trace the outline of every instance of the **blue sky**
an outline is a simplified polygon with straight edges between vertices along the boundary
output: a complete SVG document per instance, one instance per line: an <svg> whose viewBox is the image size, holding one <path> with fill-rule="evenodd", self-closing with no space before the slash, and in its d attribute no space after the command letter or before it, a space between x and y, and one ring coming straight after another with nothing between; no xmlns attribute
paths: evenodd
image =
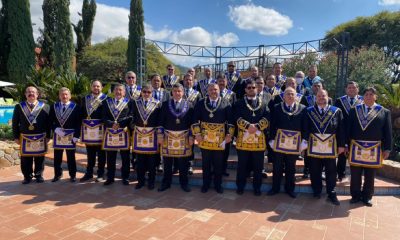
<svg viewBox="0 0 400 240"><path fill-rule="evenodd" d="M400 11L400 0L196 0L143 0L145 22L146 38L156 40L208 46L244 46L248 45L255 46L262 44L272 44L298 42L323 38L326 32L339 24L353 19L359 16L371 16L383 10ZM128 37L128 20L130 0L97 0L98 5L93 34L93 43L101 42L111 37L119 36ZM38 36L38 28L42 26L42 0L30 0L32 20L35 24L34 29L35 38ZM78 14L82 5L82 0L70 0L71 22L78 22ZM210 59L192 59L173 56L168 57L178 63L188 66L194 65L198 60L201 65Z"/></svg>

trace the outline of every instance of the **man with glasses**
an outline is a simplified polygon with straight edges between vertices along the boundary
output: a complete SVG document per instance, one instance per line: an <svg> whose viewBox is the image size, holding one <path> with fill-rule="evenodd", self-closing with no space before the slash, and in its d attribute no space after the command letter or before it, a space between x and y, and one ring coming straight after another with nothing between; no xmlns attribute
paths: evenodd
<svg viewBox="0 0 400 240"><path fill-rule="evenodd" d="M136 75L133 71L128 71L125 75L125 79L126 83L125 87L126 89L126 95L131 98L130 99L134 100L137 99L140 95L141 87L136 85L136 80L137 82Z"/></svg>
<svg viewBox="0 0 400 240"><path fill-rule="evenodd" d="M174 70L175 72L175 68L172 64L168 64L166 68L167 70L167 74L162 77L162 81L164 89L168 91L169 92L171 92L173 84L179 83L179 76L176 76Z"/></svg>
<svg viewBox="0 0 400 240"><path fill-rule="evenodd" d="M286 79L286 76L282 74L283 72L283 67L281 63L277 62L273 64L273 73L276 79L276 87L282 90L283 92L286 86L285 83Z"/></svg>
<svg viewBox="0 0 400 240"><path fill-rule="evenodd" d="M227 87L230 91L231 90L236 93L237 98L240 99L244 96L244 82L241 77L240 74L240 72L235 70L235 65L232 61L228 63L228 68L226 72L225 73L226 79L227 77L228 83Z"/></svg>
<svg viewBox="0 0 400 240"><path fill-rule="evenodd" d="M138 182L135 188L138 189L142 188L145 184L145 175L148 171L148 184L147 186L149 190L153 190L154 188L157 161L159 154L159 148L157 138L157 132L159 121L160 102L152 97L152 89L151 85L143 85L141 93L141 97L134 102L132 110L133 118L131 126L133 130L133 136L132 151L136 154L137 162L137 174Z"/></svg>
<svg viewBox="0 0 400 240"><path fill-rule="evenodd" d="M253 187L254 195L261 196L262 172L264 161L264 153L266 149L266 137L267 129L269 126L270 116L267 107L257 95L256 85L254 80L250 80L245 82L245 88L246 94L243 99L239 100L235 103L233 114L237 130L236 139L236 146L238 157L238 163L236 180L237 190L237 194L242 195L244 191L246 183L246 178L248 171L248 162L251 162L251 166L253 171Z"/></svg>

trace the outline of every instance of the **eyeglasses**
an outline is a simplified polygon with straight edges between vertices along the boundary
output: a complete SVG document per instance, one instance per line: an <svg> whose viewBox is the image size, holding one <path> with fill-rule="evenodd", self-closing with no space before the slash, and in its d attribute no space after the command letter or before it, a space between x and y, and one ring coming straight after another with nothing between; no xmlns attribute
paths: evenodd
<svg viewBox="0 0 400 240"><path fill-rule="evenodd" d="M251 86L250 87L246 87L246 89L255 89L257 87L253 86L255 87Z"/></svg>
<svg viewBox="0 0 400 240"><path fill-rule="evenodd" d="M173 71L175 69L169 68L168 71Z"/></svg>
<svg viewBox="0 0 400 240"><path fill-rule="evenodd" d="M152 92L150 91L142 91L144 90L140 91L145 94L150 94Z"/></svg>
<svg viewBox="0 0 400 240"><path fill-rule="evenodd" d="M126 78L131 79L135 79L135 77L129 76Z"/></svg>

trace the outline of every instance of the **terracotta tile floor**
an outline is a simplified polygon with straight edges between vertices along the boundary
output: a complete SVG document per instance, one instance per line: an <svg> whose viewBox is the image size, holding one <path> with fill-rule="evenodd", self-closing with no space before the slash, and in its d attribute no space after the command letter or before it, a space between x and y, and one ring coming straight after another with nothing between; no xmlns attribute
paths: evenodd
<svg viewBox="0 0 400 240"><path fill-rule="evenodd" d="M176 184L163 194L145 189L135 191L134 184L125 187L118 181L112 186L105 187L100 183L70 183L67 178L57 183L50 183L53 173L52 167L46 167L45 174L46 182L42 184L32 183L28 185L21 185L22 178L18 166L0 170L0 239L140 239L210 239L214 240L229 239L305 239L309 240L328 239L400 239L400 196L377 196L373 198L374 205L371 209L360 204L349 205L349 196L339 196L341 206L333 206L323 199L315 201L310 194L301 193L297 199L292 199L284 194L269 197L265 196L257 197L248 192L241 196L236 195L234 191L227 190L221 195L211 191L205 194L201 193L198 187L193 187L191 193L183 193ZM65 171L64 176L69 175Z"/></svg>

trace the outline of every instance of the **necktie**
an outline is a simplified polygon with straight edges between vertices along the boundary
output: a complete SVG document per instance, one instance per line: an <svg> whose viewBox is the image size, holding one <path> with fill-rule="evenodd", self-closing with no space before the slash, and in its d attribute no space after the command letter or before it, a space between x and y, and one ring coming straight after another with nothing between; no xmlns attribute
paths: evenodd
<svg viewBox="0 0 400 240"><path fill-rule="evenodd" d="M33 109L35 105L33 103L29 103L30 110L31 109Z"/></svg>
<svg viewBox="0 0 400 240"><path fill-rule="evenodd" d="M155 92L155 98L158 100L160 100L159 96L159 92L157 89Z"/></svg>
<svg viewBox="0 0 400 240"><path fill-rule="evenodd" d="M116 104L118 107L119 103L119 100L116 100Z"/></svg>
<svg viewBox="0 0 400 240"><path fill-rule="evenodd" d="M180 103L177 101L175 101L175 109L178 113L179 111L178 105Z"/></svg>
<svg viewBox="0 0 400 240"><path fill-rule="evenodd" d="M323 115L324 113L324 109L320 108L320 114Z"/></svg>
<svg viewBox="0 0 400 240"><path fill-rule="evenodd" d="M148 102L146 99L144 102L145 107L147 108Z"/></svg>
<svg viewBox="0 0 400 240"><path fill-rule="evenodd" d="M63 104L62 112L64 113L66 109L66 104Z"/></svg>
<svg viewBox="0 0 400 240"><path fill-rule="evenodd" d="M350 105L353 105L354 103L354 98L350 98Z"/></svg>
<svg viewBox="0 0 400 240"><path fill-rule="evenodd" d="M216 102L214 101L213 100L211 106L212 104L212 108L215 108L216 106Z"/></svg>
<svg viewBox="0 0 400 240"><path fill-rule="evenodd" d="M188 98L189 96L189 89L186 89L186 94L185 94Z"/></svg>
<svg viewBox="0 0 400 240"><path fill-rule="evenodd" d="M368 114L371 110L371 107L367 107L367 112Z"/></svg>

